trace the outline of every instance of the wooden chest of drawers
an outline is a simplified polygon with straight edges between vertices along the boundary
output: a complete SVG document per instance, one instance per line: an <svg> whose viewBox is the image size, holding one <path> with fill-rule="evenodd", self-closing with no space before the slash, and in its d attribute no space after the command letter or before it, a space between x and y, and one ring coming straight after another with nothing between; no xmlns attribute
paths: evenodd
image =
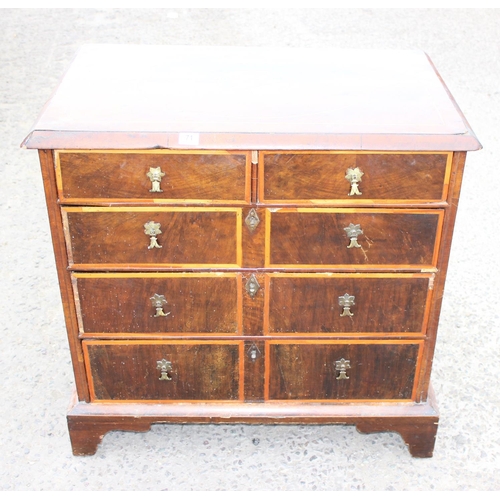
<svg viewBox="0 0 500 500"><path fill-rule="evenodd" d="M23 145L39 151L76 384L76 397L67 417L74 454L93 454L107 430L146 431L152 423L353 423L362 432L395 431L401 434L414 456L431 457L439 418L429 382L438 321L466 151L481 147L425 55L414 51L324 51L178 47L87 46L82 49Z"/></svg>

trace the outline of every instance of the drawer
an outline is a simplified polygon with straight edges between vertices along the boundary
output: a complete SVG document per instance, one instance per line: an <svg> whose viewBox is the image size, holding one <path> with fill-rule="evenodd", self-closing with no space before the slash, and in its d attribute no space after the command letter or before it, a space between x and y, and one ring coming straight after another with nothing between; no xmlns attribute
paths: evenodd
<svg viewBox="0 0 500 500"><path fill-rule="evenodd" d="M55 159L59 198L63 203L88 204L113 201L118 202L131 202L135 201L158 203L208 203L213 204L222 203L241 204L250 202L250 171L251 165L249 152L228 152L224 151L204 152L198 151L161 151L124 152L120 151L57 151Z"/></svg>
<svg viewBox="0 0 500 500"><path fill-rule="evenodd" d="M260 171L260 187L259 200L264 203L307 205L335 203L352 205L359 204L410 204L446 201L453 153L379 153L319 152L295 153L283 151L281 152L262 152L259 159ZM348 175L356 175L347 179Z"/></svg>
<svg viewBox="0 0 500 500"><path fill-rule="evenodd" d="M202 208L198 207L180 208L159 208L155 210L140 208L67 207L62 209L70 265L75 268L122 268L208 267L212 268L241 267L241 241L242 216L240 208Z"/></svg>
<svg viewBox="0 0 500 500"><path fill-rule="evenodd" d="M377 334L390 335L424 335L426 330L428 305L431 299L433 274L385 274L273 273L266 276L265 326L264 331L266 335L330 335L334 334L369 335Z"/></svg>
<svg viewBox="0 0 500 500"><path fill-rule="evenodd" d="M368 343L359 342L309 341L269 341L267 351L269 369L266 383L268 400L410 400L414 398L413 393L423 342L396 342L384 341Z"/></svg>
<svg viewBox="0 0 500 500"><path fill-rule="evenodd" d="M387 268L414 269L435 268L444 212L440 210L381 209L377 210L363 209L344 209L285 208L281 209L268 209L266 213L266 267L337 268L367 268L382 269Z"/></svg>
<svg viewBox="0 0 500 500"><path fill-rule="evenodd" d="M83 347L92 401L138 401L145 402L150 401L215 400L224 401L239 400L242 393L242 379L240 375L240 365L242 361L243 343L235 341L193 342L157 342L83 341Z"/></svg>
<svg viewBox="0 0 500 500"><path fill-rule="evenodd" d="M242 296L242 283L241 275L234 273L73 273L73 282L77 306L80 332L82 336L102 335L128 336L140 334L240 334L242 329L241 306Z"/></svg>

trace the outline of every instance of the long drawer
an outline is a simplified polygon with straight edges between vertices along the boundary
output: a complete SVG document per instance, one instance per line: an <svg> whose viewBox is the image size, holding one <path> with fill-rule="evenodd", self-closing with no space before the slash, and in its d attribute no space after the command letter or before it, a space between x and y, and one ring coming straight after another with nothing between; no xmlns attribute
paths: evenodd
<svg viewBox="0 0 500 500"><path fill-rule="evenodd" d="M411 400L413 393L423 342L419 341L396 342L384 341L368 343L348 341L305 341L268 341L268 367L266 384L268 400L322 401L333 400Z"/></svg>
<svg viewBox="0 0 500 500"><path fill-rule="evenodd" d="M59 198L63 203L82 204L97 204L112 201L117 202L215 204L235 204L239 205L250 202L250 152L202 151L162 151L57 151L55 159Z"/></svg>
<svg viewBox="0 0 500 500"><path fill-rule="evenodd" d="M92 402L121 402L140 401L145 402L206 401L237 401L243 399L245 382L243 371L245 353L243 341L116 341L89 340L82 342ZM407 401L412 399L424 341L380 341L362 342L350 341L268 340L264 350L264 359L257 362L265 366L263 400L326 401L373 400Z"/></svg>
<svg viewBox="0 0 500 500"><path fill-rule="evenodd" d="M398 210L384 209L285 208L280 209L268 209L266 213L266 267L299 268L297 267L326 268L352 267L359 268L391 268L398 267L405 270L429 268L435 268L444 212L439 210L402 209Z"/></svg>
<svg viewBox="0 0 500 500"><path fill-rule="evenodd" d="M214 335L319 336L421 336L425 335L434 274L386 273L381 274L365 273L336 274L328 273L256 273L255 290L249 288L252 282L251 275L239 273L96 273L73 273L73 280L80 334L84 337L126 337L153 334L183 336Z"/></svg>
<svg viewBox="0 0 500 500"><path fill-rule="evenodd" d="M420 153L328 152L320 151L300 152L275 151L260 153L260 185L259 200L263 203L305 205L330 204L349 205L367 205L371 203L393 205L404 205L420 203L444 202L446 198L451 168L452 153Z"/></svg>
<svg viewBox="0 0 500 500"><path fill-rule="evenodd" d="M236 341L199 341L195 342L183 341L157 341L153 342L141 341L96 341L83 341L83 347L92 401L142 401L175 401L184 400L237 401L242 397L243 380L240 376L244 343Z"/></svg>
<svg viewBox="0 0 500 500"><path fill-rule="evenodd" d="M62 209L70 265L74 267L103 268L163 267L167 268L198 267L241 267L242 208L209 207L205 208L189 207L179 207L148 209L143 208L66 207Z"/></svg>

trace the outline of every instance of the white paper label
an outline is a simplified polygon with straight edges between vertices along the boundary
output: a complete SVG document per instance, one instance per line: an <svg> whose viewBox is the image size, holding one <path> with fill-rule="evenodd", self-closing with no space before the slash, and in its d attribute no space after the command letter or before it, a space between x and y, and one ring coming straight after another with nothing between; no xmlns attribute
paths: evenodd
<svg viewBox="0 0 500 500"><path fill-rule="evenodd" d="M179 144L182 145L190 145L195 146L199 145L199 133L179 133Z"/></svg>

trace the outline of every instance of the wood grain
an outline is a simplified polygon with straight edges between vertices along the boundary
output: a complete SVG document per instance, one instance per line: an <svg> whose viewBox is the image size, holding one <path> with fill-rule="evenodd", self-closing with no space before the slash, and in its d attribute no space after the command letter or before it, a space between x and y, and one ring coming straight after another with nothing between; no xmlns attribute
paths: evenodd
<svg viewBox="0 0 500 500"><path fill-rule="evenodd" d="M92 274L78 273L75 278L81 321L81 333L119 334L125 336L138 333L199 334L241 334L241 308L238 304L240 281L237 274L165 273L151 273L137 274L124 277L124 273L118 276L103 274ZM155 294L163 295L168 303L163 306L163 311L167 316L155 317L156 310L150 299Z"/></svg>
<svg viewBox="0 0 500 500"><path fill-rule="evenodd" d="M269 341L269 400L334 400L338 399L359 400L379 399L384 400L410 400L412 396L420 343L344 343L309 341L287 342ZM336 379L341 374L336 369L335 362L342 359L349 360L351 368L346 371L347 379Z"/></svg>
<svg viewBox="0 0 500 500"><path fill-rule="evenodd" d="M393 265L411 267L418 269L436 266L436 252L439 242L443 213L439 210L406 211L402 210L377 210L307 209L269 209L267 213L268 234L266 267L292 266L298 268L305 266L327 267L332 266L354 266L362 268ZM358 236L357 241L361 248L347 248L351 242L345 230L350 224L359 225L363 233Z"/></svg>
<svg viewBox="0 0 500 500"><path fill-rule="evenodd" d="M351 333L376 333L382 335L393 333L424 335L425 315L429 298L429 281L431 275L404 275L384 274L380 275L362 274L338 274L334 275L318 274L272 273L269 278L269 287L266 291L266 312L268 327L265 335L327 335ZM352 316L340 316L344 309L339 304L339 297L347 293L355 298L355 303L350 309Z"/></svg>
<svg viewBox="0 0 500 500"><path fill-rule="evenodd" d="M263 268L265 260L266 215L266 209L258 205L252 205L254 206L244 207L242 214L243 221L242 234L242 244L243 248L242 257L242 266L246 268ZM254 209L260 221L255 229L251 230L249 228L245 223L245 220L252 209Z"/></svg>
<svg viewBox="0 0 500 500"><path fill-rule="evenodd" d="M113 200L114 202L139 200L143 203L151 202L190 203L222 203L241 204L250 202L251 173L249 152L226 152L222 151L206 152L192 151L176 152L161 150L163 151L97 151L56 151L56 166L59 177L59 196L63 203L95 204ZM152 185L147 175L151 167L159 167L164 175L161 181L161 192L150 192Z"/></svg>
<svg viewBox="0 0 500 500"><path fill-rule="evenodd" d="M428 340L420 369L421 373L419 378L420 382L417 391L419 401L425 401L427 397L430 384L430 379L439 323L440 314L444 292L454 228L458 207L459 199L465 164L466 156L466 152L455 152L453 159L453 166L448 199L449 208L446 212L443 228L442 242L439 250L438 261L439 271L436 275L434 286L433 299L429 315L428 334Z"/></svg>
<svg viewBox="0 0 500 500"><path fill-rule="evenodd" d="M418 153L400 154L316 152L281 152L261 152L261 166L260 201L264 203L279 203L304 205L327 204L336 200L343 200L352 205L368 200L379 203L383 202L391 204L442 201L446 199L451 153L416 154ZM345 178L347 169L358 167L363 173L359 187L361 195L349 196L351 186L349 181Z"/></svg>
<svg viewBox="0 0 500 500"><path fill-rule="evenodd" d="M39 158L44 186L47 207L55 259L68 340L73 368L77 393L80 401L89 401L89 392L83 357L82 347L78 339L78 330L77 317L70 274L66 271L69 265L67 249L64 238L63 221L57 202L57 195L53 151L39 150Z"/></svg>
<svg viewBox="0 0 500 500"><path fill-rule="evenodd" d="M264 402L265 369L265 343L262 341L255 340L245 342L244 349L244 399L248 402ZM255 352L255 357L252 357L252 352Z"/></svg>
<svg viewBox="0 0 500 500"><path fill-rule="evenodd" d="M481 148L479 143L424 52L409 50L353 50L252 47L211 47L90 45L82 47L67 73L65 82L54 94L24 143L25 147L44 149L88 148L173 149L295 149L434 150L461 151ZM194 145L183 140L183 132L199 133Z"/></svg>
<svg viewBox="0 0 500 500"><path fill-rule="evenodd" d="M241 259L241 209L217 208L198 209L187 207L144 210L101 208L90 209L68 208L63 209L67 222L66 241L71 250L73 268L79 264L100 264L112 268L124 267L133 268L135 264L144 264L168 267L173 266L195 267L200 266L239 267ZM161 233L156 237L160 248L148 248L151 239L144 231L144 224L150 221L160 223Z"/></svg>
<svg viewBox="0 0 500 500"><path fill-rule="evenodd" d="M239 370L240 356L240 342L233 342L144 342L130 341L126 342L84 341L83 345L85 352L92 400L113 401L218 400L239 400L241 395ZM169 373L171 380L159 380L160 372L157 368L157 362L164 359L172 363L172 369Z"/></svg>

